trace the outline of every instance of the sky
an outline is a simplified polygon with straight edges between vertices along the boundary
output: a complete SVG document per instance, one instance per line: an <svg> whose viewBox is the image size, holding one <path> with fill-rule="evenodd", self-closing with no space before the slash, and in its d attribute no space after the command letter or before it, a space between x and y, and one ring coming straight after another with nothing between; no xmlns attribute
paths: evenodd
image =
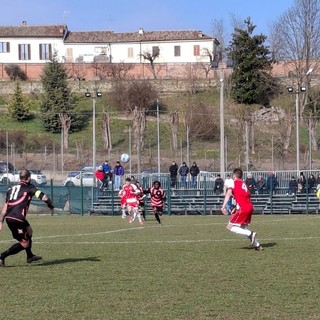
<svg viewBox="0 0 320 320"><path fill-rule="evenodd" d="M231 17L233 16L240 20L250 17L254 25L256 25L255 33L269 34L269 27L278 17L294 4L295 0L184 0L89 0L12 0L6 1L2 0L0 25L20 25L22 21L27 21L28 25L67 24L69 31L85 31L112 30L116 32L136 32L140 27L146 31L169 30L199 30L211 36L213 32L213 21L222 19L227 29L231 34Z"/></svg>

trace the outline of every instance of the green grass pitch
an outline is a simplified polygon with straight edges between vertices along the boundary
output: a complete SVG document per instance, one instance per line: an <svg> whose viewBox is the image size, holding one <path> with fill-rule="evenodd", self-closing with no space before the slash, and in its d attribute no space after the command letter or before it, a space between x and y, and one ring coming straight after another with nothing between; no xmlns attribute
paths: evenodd
<svg viewBox="0 0 320 320"><path fill-rule="evenodd" d="M78 319L113 319L179 320L228 319L245 320L258 319L319 319L320 303L320 256L319 252L320 238L319 227L320 219L318 215L256 215L250 228L258 233L257 237L265 249L262 253L249 248L249 240L228 232L225 227L229 217L221 216L163 216L163 225L159 226L151 215L142 228L136 221L132 225L118 217L94 216L52 216L30 215L29 220L34 230L33 253L44 256L42 262L28 265L24 251L6 259L6 267L0 269L1 287L0 319ZM6 225L0 235L0 251L7 249L13 242Z"/></svg>

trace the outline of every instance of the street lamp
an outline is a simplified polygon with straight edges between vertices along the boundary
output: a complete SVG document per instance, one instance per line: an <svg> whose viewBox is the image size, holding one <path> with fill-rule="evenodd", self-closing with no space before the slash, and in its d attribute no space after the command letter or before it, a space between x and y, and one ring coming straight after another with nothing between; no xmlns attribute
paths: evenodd
<svg viewBox="0 0 320 320"><path fill-rule="evenodd" d="M220 80L220 172L222 177L224 177L225 171L225 152L224 154L225 148L225 141L224 122L224 73L222 69Z"/></svg>
<svg viewBox="0 0 320 320"><path fill-rule="evenodd" d="M300 167L300 148L299 129L299 94L304 92L306 91L306 87L298 85L297 90L296 90L292 87L288 87L287 89L289 93L294 94L295 94L295 98L296 126L296 162L297 174L299 177Z"/></svg>
<svg viewBox="0 0 320 320"><path fill-rule="evenodd" d="M92 114L93 118L92 133L92 160L93 172L95 172L96 168L96 101L94 96L92 99L93 104L92 107L93 112ZM102 97L102 93L97 91L95 91L95 93L96 97L100 98ZM87 90L87 92L85 92L85 96L86 98L90 98L91 97L91 93ZM93 173L93 183L95 186L96 182L95 173L94 175Z"/></svg>

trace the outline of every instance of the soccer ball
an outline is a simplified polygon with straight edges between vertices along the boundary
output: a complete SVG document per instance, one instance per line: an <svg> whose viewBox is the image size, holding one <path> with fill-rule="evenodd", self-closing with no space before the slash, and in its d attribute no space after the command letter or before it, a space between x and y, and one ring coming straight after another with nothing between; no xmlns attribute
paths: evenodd
<svg viewBox="0 0 320 320"><path fill-rule="evenodd" d="M124 153L121 155L121 156L120 160L125 163L126 163L130 160L130 156L128 154Z"/></svg>

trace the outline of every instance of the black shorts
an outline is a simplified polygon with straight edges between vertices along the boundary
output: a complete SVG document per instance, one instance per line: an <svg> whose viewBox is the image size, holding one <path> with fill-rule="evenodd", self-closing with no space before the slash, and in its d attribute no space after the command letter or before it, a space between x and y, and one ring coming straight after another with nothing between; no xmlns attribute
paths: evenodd
<svg viewBox="0 0 320 320"><path fill-rule="evenodd" d="M28 221L26 220L23 222L18 221L11 219L6 219L7 224L12 233L13 238L20 242L28 241L30 237L29 236L27 230L27 229L30 225Z"/></svg>
<svg viewBox="0 0 320 320"><path fill-rule="evenodd" d="M153 212L155 213L159 213L157 214L162 215L163 211L163 207L161 206L153 206Z"/></svg>

